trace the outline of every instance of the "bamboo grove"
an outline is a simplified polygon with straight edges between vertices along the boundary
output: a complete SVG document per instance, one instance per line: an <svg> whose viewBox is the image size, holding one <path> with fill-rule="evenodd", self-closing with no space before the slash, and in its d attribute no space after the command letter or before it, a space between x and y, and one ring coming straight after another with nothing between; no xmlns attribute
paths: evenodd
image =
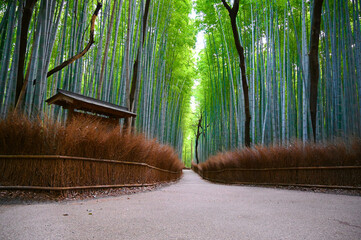
<svg viewBox="0 0 361 240"><path fill-rule="evenodd" d="M248 79L250 112L251 117L250 130L251 145L286 145L298 138L305 142L312 140L312 127L309 107L310 99L309 53L310 49L310 29L313 10L313 1L297 0L284 0L280 1L264 0L260 1L241 1L236 23L241 43L244 48L247 80ZM245 132L244 124L245 120L244 99L239 61L232 33L231 25L227 10L220 0L198 0L195 5L198 16L197 21L199 29L205 33L205 47L201 53L197 64L200 81L197 96L200 106L198 110L202 120L202 131L198 152L201 162L218 152L236 148L245 144L244 140ZM361 60L360 1L323 0L319 45L319 75L317 104L316 133L316 141L333 141L337 139L347 139L361 136L361 122L360 118L361 106Z"/></svg>
<svg viewBox="0 0 361 240"><path fill-rule="evenodd" d="M66 117L66 112L55 106L49 106L44 103L46 99L55 94L58 88L93 97L119 105L129 106L129 92L134 91L134 101L132 109L138 113L134 126L150 138L157 138L159 142L171 144L181 155L183 140L183 127L181 119L189 110L189 105L194 67L192 59L192 49L195 43L195 30L194 23L189 17L192 7L191 1L163 0L103 0L101 8L95 19L93 40L89 35L92 15L97 6L97 2L93 0L39 0L35 3L27 34L25 61L23 74L27 80L23 100L19 102L21 111L30 116L47 116L62 122ZM29 0L2 1L0 8L0 111L2 119L17 105L15 93L18 86L16 81L19 67L19 59L22 16ZM81 52L92 39L94 42L88 51L81 57L49 77L48 71ZM133 70L136 60L137 66L135 73Z"/></svg>

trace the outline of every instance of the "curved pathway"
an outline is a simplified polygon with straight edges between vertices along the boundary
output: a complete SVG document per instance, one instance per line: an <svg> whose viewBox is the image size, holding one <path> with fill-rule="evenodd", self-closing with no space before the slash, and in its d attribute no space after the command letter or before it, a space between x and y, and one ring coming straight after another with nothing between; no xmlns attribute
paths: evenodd
<svg viewBox="0 0 361 240"><path fill-rule="evenodd" d="M178 183L151 192L82 201L70 201L58 203L41 203L4 205L0 205L0 239L155 239L303 239L327 240L334 239L361 239L361 197L296 191L256 187L234 186L213 184L203 180L193 172L186 170L182 179Z"/></svg>

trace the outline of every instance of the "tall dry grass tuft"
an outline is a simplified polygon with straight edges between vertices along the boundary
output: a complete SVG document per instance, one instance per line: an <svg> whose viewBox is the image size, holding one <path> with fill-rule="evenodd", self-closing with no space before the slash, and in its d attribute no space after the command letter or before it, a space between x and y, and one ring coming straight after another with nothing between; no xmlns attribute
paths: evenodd
<svg viewBox="0 0 361 240"><path fill-rule="evenodd" d="M169 146L159 144L155 139L151 140L146 139L142 134L130 134L119 127L119 126L110 130L108 126L93 118L85 117L76 118L65 127L48 119L44 121L38 119L30 120L24 116L14 114L10 114L6 119L0 121L0 155L58 155L106 159L146 163L167 170L178 171L184 167L174 150Z"/></svg>
<svg viewBox="0 0 361 240"><path fill-rule="evenodd" d="M308 168L323 167L361 166L361 139L355 139L347 143L339 141L334 143L322 144L305 144L296 141L288 146L273 146L269 147L261 146L256 146L252 148L246 148L218 154L209 158L206 162L201 163L197 166L191 166L195 169L202 169L201 173L204 177L225 182L243 182L266 183L283 183L306 184L316 184L354 186L361 186L361 173L359 168L337 170L333 169L309 169L299 170L295 169L285 170L276 170L280 168L291 168L304 167ZM259 170L257 169L272 169L270 170Z"/></svg>
<svg viewBox="0 0 361 240"><path fill-rule="evenodd" d="M0 155L55 155L115 160L120 161L145 163L169 171L178 172L183 169L183 164L179 159L173 148L158 143L155 139L151 140L146 139L142 134L130 134L119 127L110 129L109 126L95 119L84 117L76 118L65 126L53 122L49 119L42 121L38 119L31 120L24 116L14 114L10 114L6 119L0 121ZM88 174L88 180L83 184L110 184L100 179L100 175L106 175L106 178L113 179L117 185L122 177L115 177L115 170L104 167L100 167L98 170L89 163L89 170L72 169L79 167L79 164L74 164L72 167L68 166L67 174L73 177L64 184L77 184L76 181L84 181L85 177L76 177L76 175L83 174ZM150 175L144 167L144 170L135 172L128 172L122 181L126 184L126 178L133 179L138 183L151 180L158 181L166 180L170 177L163 173L156 177L152 172L151 176L145 177L132 175ZM8 176L12 176L20 169L14 166L13 170L9 169L3 159L0 168L9 171ZM44 185L49 186L59 185L60 184L51 182ZM36 168L35 169L39 174L47 171ZM28 163L24 163L27 168L35 167ZM23 178L25 183L28 175L24 174ZM37 179L37 184L41 185L42 180ZM89 175L91 171L95 172L93 177ZM37 163L46 164L39 160ZM58 174L64 174L56 170ZM42 178L46 178L45 174ZM129 164L129 169L132 169Z"/></svg>
<svg viewBox="0 0 361 240"><path fill-rule="evenodd" d="M246 148L218 154L210 157L207 161L199 164L203 169L212 170L219 170L225 168L274 168L297 167L339 166L361 166L361 140L353 140L349 146L342 142L323 144L304 144L300 142L295 142L289 146L271 146L273 147L256 146L253 148Z"/></svg>

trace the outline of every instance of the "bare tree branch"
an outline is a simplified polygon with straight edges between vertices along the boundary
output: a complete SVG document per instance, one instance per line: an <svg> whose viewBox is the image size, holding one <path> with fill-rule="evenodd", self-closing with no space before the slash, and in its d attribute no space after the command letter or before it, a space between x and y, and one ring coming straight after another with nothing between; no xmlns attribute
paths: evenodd
<svg viewBox="0 0 361 240"><path fill-rule="evenodd" d="M232 9L231 8L225 0L222 0L222 2L224 6L228 11L230 14L232 11Z"/></svg>
<svg viewBox="0 0 361 240"><path fill-rule="evenodd" d="M102 6L103 5L99 2L98 1L96 9L93 14L91 21L90 37L89 41L87 45L82 52L81 52L65 61L56 67L51 70L47 73L47 77L49 77L55 73L61 70L65 67L72 63L76 60L80 58L86 54L86 53L90 48L94 42L94 35L95 21L100 10Z"/></svg>

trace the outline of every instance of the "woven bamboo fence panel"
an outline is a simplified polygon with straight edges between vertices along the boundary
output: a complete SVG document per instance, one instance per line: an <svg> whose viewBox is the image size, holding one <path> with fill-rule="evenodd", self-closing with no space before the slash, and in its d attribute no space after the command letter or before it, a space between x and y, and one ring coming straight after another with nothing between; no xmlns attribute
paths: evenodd
<svg viewBox="0 0 361 240"><path fill-rule="evenodd" d="M203 178L210 181L229 184L238 184L261 185L270 185L312 187L339 188L361 190L361 166L349 166L305 167L275 168L248 169L238 168L226 168L218 170L213 170L211 171L202 169L199 165L192 163L192 169Z"/></svg>
<svg viewBox="0 0 361 240"><path fill-rule="evenodd" d="M51 156L25 155L0 155L0 189L32 189L55 190L81 189L92 188L112 187L133 186L145 186L152 185L157 183L173 181L179 179L182 174L181 170L176 172L162 169L144 163L132 162L125 162L110 160L88 158L50 155Z"/></svg>

